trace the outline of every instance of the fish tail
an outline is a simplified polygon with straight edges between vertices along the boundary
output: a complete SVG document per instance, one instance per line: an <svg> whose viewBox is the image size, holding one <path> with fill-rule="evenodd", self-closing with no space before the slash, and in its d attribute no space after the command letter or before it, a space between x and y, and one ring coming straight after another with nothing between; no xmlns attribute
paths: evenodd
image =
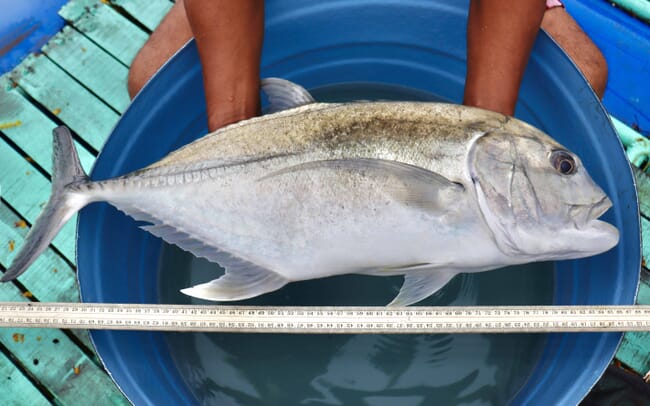
<svg viewBox="0 0 650 406"><path fill-rule="evenodd" d="M25 271L48 246L61 228L73 215L92 200L89 196L78 190L79 185L90 183L89 178L81 166L77 152L74 146L72 137L68 128L64 126L53 129L53 159L52 192L49 200L27 235L24 243L10 266L0 280L0 282L7 282L15 279Z"/></svg>

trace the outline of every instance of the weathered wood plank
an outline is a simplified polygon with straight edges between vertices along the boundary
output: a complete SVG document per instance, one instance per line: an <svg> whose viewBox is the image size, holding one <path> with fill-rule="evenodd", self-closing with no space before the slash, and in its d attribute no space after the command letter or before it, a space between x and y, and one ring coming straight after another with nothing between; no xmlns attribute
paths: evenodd
<svg viewBox="0 0 650 406"><path fill-rule="evenodd" d="M32 57L21 66L22 70L12 77L23 90L62 120L96 149L100 148L117 119L118 114L105 114L102 110L122 112L128 103L126 91L126 68L148 36L144 32L110 7L97 1L74 0L67 10L73 10L76 4L76 15L69 14L68 19L91 40L68 27L44 49L46 56ZM0 341L30 374L52 393L57 404L78 404L88 399L94 404L129 404L105 373L59 330L40 330L8 331L0 331ZM0 126L4 134L47 172L51 172L51 130L55 123L14 89L0 89ZM0 142L0 182L3 188L3 198L32 223L40 210L40 206L49 196L49 181L31 166L17 151ZM44 301L78 301L73 268L52 249L48 249L19 280L35 296ZM8 207L0 202L0 264L6 266L16 253L9 250L9 240L16 251L27 231ZM15 382L3 390L2 404L11 404L14 397L18 404L49 404L46 398L7 360L8 374L16 375ZM151 29L167 11L159 7L171 5L157 0L158 9L144 1L132 6L123 1L119 6L132 15L144 12L138 20ZM57 237L54 245L70 259L74 259L74 220L61 233L69 236L70 244L61 247ZM13 284L0 285L0 300L27 300ZM88 170L94 158L90 152L81 147L80 152L83 166ZM109 108L98 107L93 95L100 97ZM0 353L0 378L4 379L2 358ZM116 57L117 61L100 49Z"/></svg>
<svg viewBox="0 0 650 406"><path fill-rule="evenodd" d="M80 300L75 271L65 260L49 247L35 261L30 267L28 271L21 275L18 279L28 290L30 296L36 297L39 301L52 302L79 302ZM17 251L22 245L29 228L4 204L0 201L0 264L7 268L12 261ZM93 348L87 331L76 329L73 333L89 348Z"/></svg>
<svg viewBox="0 0 650 406"><path fill-rule="evenodd" d="M31 293L41 301L66 302L79 302L79 295L76 285L75 270L53 250L49 248L31 265L29 270L18 278L21 283L28 288ZM29 229L4 203L0 202L0 264L7 268L22 244Z"/></svg>
<svg viewBox="0 0 650 406"><path fill-rule="evenodd" d="M150 30L153 31L167 13L174 3L168 0L110 0L110 3L122 8L130 15L141 23Z"/></svg>
<svg viewBox="0 0 650 406"><path fill-rule="evenodd" d="M625 334L618 350L616 354L616 358L633 369L639 374L644 375L650 372L650 332L630 332ZM642 252L643 257L646 261L650 260L650 219L650 185L650 178L647 174L636 167L632 166L636 181L639 204L641 214ZM650 304L650 276L646 270L641 270L641 280L636 303L645 305Z"/></svg>
<svg viewBox="0 0 650 406"><path fill-rule="evenodd" d="M641 214L647 218L650 218L650 176L646 173L642 171L638 168L636 166L632 165L633 170L636 181L639 204ZM650 241L650 234L648 234L648 241Z"/></svg>
<svg viewBox="0 0 650 406"><path fill-rule="evenodd" d="M76 405L86 403L96 405L112 405L129 404L107 374L82 352L61 330L51 329L24 329L2 328L0 332L0 341L16 358L27 371L46 387L55 397L56 403L64 405ZM11 297L13 301L27 301L13 284L0 284L0 297Z"/></svg>
<svg viewBox="0 0 650 406"><path fill-rule="evenodd" d="M645 261L649 261L650 261L650 221L644 217L641 217L642 241L643 239L642 250L642 254ZM650 265L646 262L646 266Z"/></svg>
<svg viewBox="0 0 650 406"><path fill-rule="evenodd" d="M19 277L19 281L28 289L28 293L23 293L14 287L13 289L0 289L0 301L9 301L26 300L26 296L35 297L44 301L60 301L64 302L79 301L79 297L74 270L57 254L52 249L48 249L34 262L29 271ZM5 204L0 202L0 263L6 268L15 255L18 247L22 244L28 229L20 220ZM72 331L88 349L92 347L87 331L81 330ZM11 284L0 284L4 286L14 286Z"/></svg>
<svg viewBox="0 0 650 406"><path fill-rule="evenodd" d="M29 222L33 223L41 211L42 205L46 203L50 194L51 185L48 179L35 169L13 149L4 142L0 142L0 185L2 185L2 198L9 203ZM53 245L59 249L71 262L75 260L75 220L73 219L63 227L61 231L53 241Z"/></svg>
<svg viewBox="0 0 650 406"><path fill-rule="evenodd" d="M57 125L24 97L17 89L12 87L7 80L0 79L0 130L29 156L36 163L50 173L52 168L52 131ZM76 147L80 157L81 164L86 171L90 170L95 158L93 154L80 144L76 142Z"/></svg>
<svg viewBox="0 0 650 406"><path fill-rule="evenodd" d="M15 69L9 75L10 79L17 84L27 93L53 113L97 150L101 149L105 140L118 119L119 115L85 88L43 55L30 55Z"/></svg>
<svg viewBox="0 0 650 406"><path fill-rule="evenodd" d="M27 399L30 405L37 406L45 406L50 404L46 397L42 394L4 354L0 353L0 384L3 388L2 397L2 404L9 406L19 406L24 405Z"/></svg>
<svg viewBox="0 0 650 406"><path fill-rule="evenodd" d="M650 373L650 332L629 332L625 334L620 347L616 355L616 358L643 376ZM642 281L640 285L637 301L638 304L650 304L650 277L647 272L643 271L642 276Z"/></svg>
<svg viewBox="0 0 650 406"><path fill-rule="evenodd" d="M132 23L109 6L97 0L71 0L58 13L73 26L110 54L128 67L137 53L148 38L148 34Z"/></svg>
<svg viewBox="0 0 650 406"><path fill-rule="evenodd" d="M68 73L94 93L106 103L118 112L123 112L130 102L126 84L128 73L128 68L83 35L68 25L63 30L53 37L42 49L45 54Z"/></svg>
<svg viewBox="0 0 650 406"><path fill-rule="evenodd" d="M0 89L0 123L5 118L5 114L12 120L19 121L20 125L13 126L2 131L47 171L51 171L52 140L51 129L56 125L14 89L6 88ZM30 268L30 272L23 274L19 279L39 300L50 301L80 301L76 281L76 272L59 255L49 249ZM28 228L4 204L0 204L0 263L7 268L16 251L22 244ZM94 156L78 143L77 147L81 155L82 164L86 170L90 169ZM70 234L66 238L73 243L67 249L74 248L74 218L61 232ZM74 332L88 348L92 348L87 331ZM29 189L23 188L14 191L28 197L33 196ZM5 198L12 196L12 190L5 187ZM21 162L26 174L30 166ZM69 260L74 261L73 253L68 251ZM9 250L10 241L15 250ZM40 201L34 200L31 204L36 205ZM2 155L9 159L14 155Z"/></svg>

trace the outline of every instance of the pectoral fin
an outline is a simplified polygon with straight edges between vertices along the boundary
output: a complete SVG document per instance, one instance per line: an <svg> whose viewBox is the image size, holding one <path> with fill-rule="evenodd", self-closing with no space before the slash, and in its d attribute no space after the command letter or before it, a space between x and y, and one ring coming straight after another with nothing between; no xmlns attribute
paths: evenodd
<svg viewBox="0 0 650 406"><path fill-rule="evenodd" d="M396 201L404 205L431 211L444 211L449 209L446 202L458 200L465 189L463 185L427 169L406 163L381 159L359 158L352 159L338 159L307 162L281 169L259 179L260 182L271 178L301 171L326 170L343 173L345 171L356 173L373 182L377 187L382 189Z"/></svg>
<svg viewBox="0 0 650 406"><path fill-rule="evenodd" d="M420 301L428 297L446 285L456 274L455 272L435 270L431 271L421 272L405 274L404 278L404 282L398 294L387 306L407 306Z"/></svg>

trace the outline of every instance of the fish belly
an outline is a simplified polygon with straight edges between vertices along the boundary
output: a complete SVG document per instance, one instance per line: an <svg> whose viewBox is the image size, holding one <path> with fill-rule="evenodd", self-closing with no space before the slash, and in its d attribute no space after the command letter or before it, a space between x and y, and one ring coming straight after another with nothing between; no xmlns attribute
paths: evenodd
<svg viewBox="0 0 650 406"><path fill-rule="evenodd" d="M455 197L453 201L437 201L424 208L411 205L396 198L395 186L400 180L374 176L372 171L344 170L319 166L295 171L287 170L285 165L250 165L240 168L222 168L211 176L208 171L204 176L172 175L174 184L152 187L133 180L133 185L111 195L110 202L137 219L178 231L206 245L200 249L187 249L200 256L211 248L273 271L289 280L301 280L350 273L391 274L391 270L411 265L427 263L434 267L459 269L464 262L471 263L473 255L468 252L467 246L486 246L489 251L494 245L479 225L472 205Z"/></svg>

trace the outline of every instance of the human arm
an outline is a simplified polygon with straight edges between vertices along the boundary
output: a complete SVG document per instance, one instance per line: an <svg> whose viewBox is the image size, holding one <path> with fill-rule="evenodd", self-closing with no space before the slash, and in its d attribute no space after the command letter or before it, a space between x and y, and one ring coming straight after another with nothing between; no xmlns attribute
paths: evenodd
<svg viewBox="0 0 650 406"><path fill-rule="evenodd" d="M262 0L185 0L185 8L188 20L196 41L202 65L208 117L208 126L211 131L228 124L254 116L259 114L259 104L260 63L264 26L264 4Z"/></svg>
<svg viewBox="0 0 650 406"><path fill-rule="evenodd" d="M469 14L467 37L467 73L463 104L484 108L508 115L513 115L522 78L545 11L545 2L538 0L520 0L514 1L492 0L471 0Z"/></svg>

